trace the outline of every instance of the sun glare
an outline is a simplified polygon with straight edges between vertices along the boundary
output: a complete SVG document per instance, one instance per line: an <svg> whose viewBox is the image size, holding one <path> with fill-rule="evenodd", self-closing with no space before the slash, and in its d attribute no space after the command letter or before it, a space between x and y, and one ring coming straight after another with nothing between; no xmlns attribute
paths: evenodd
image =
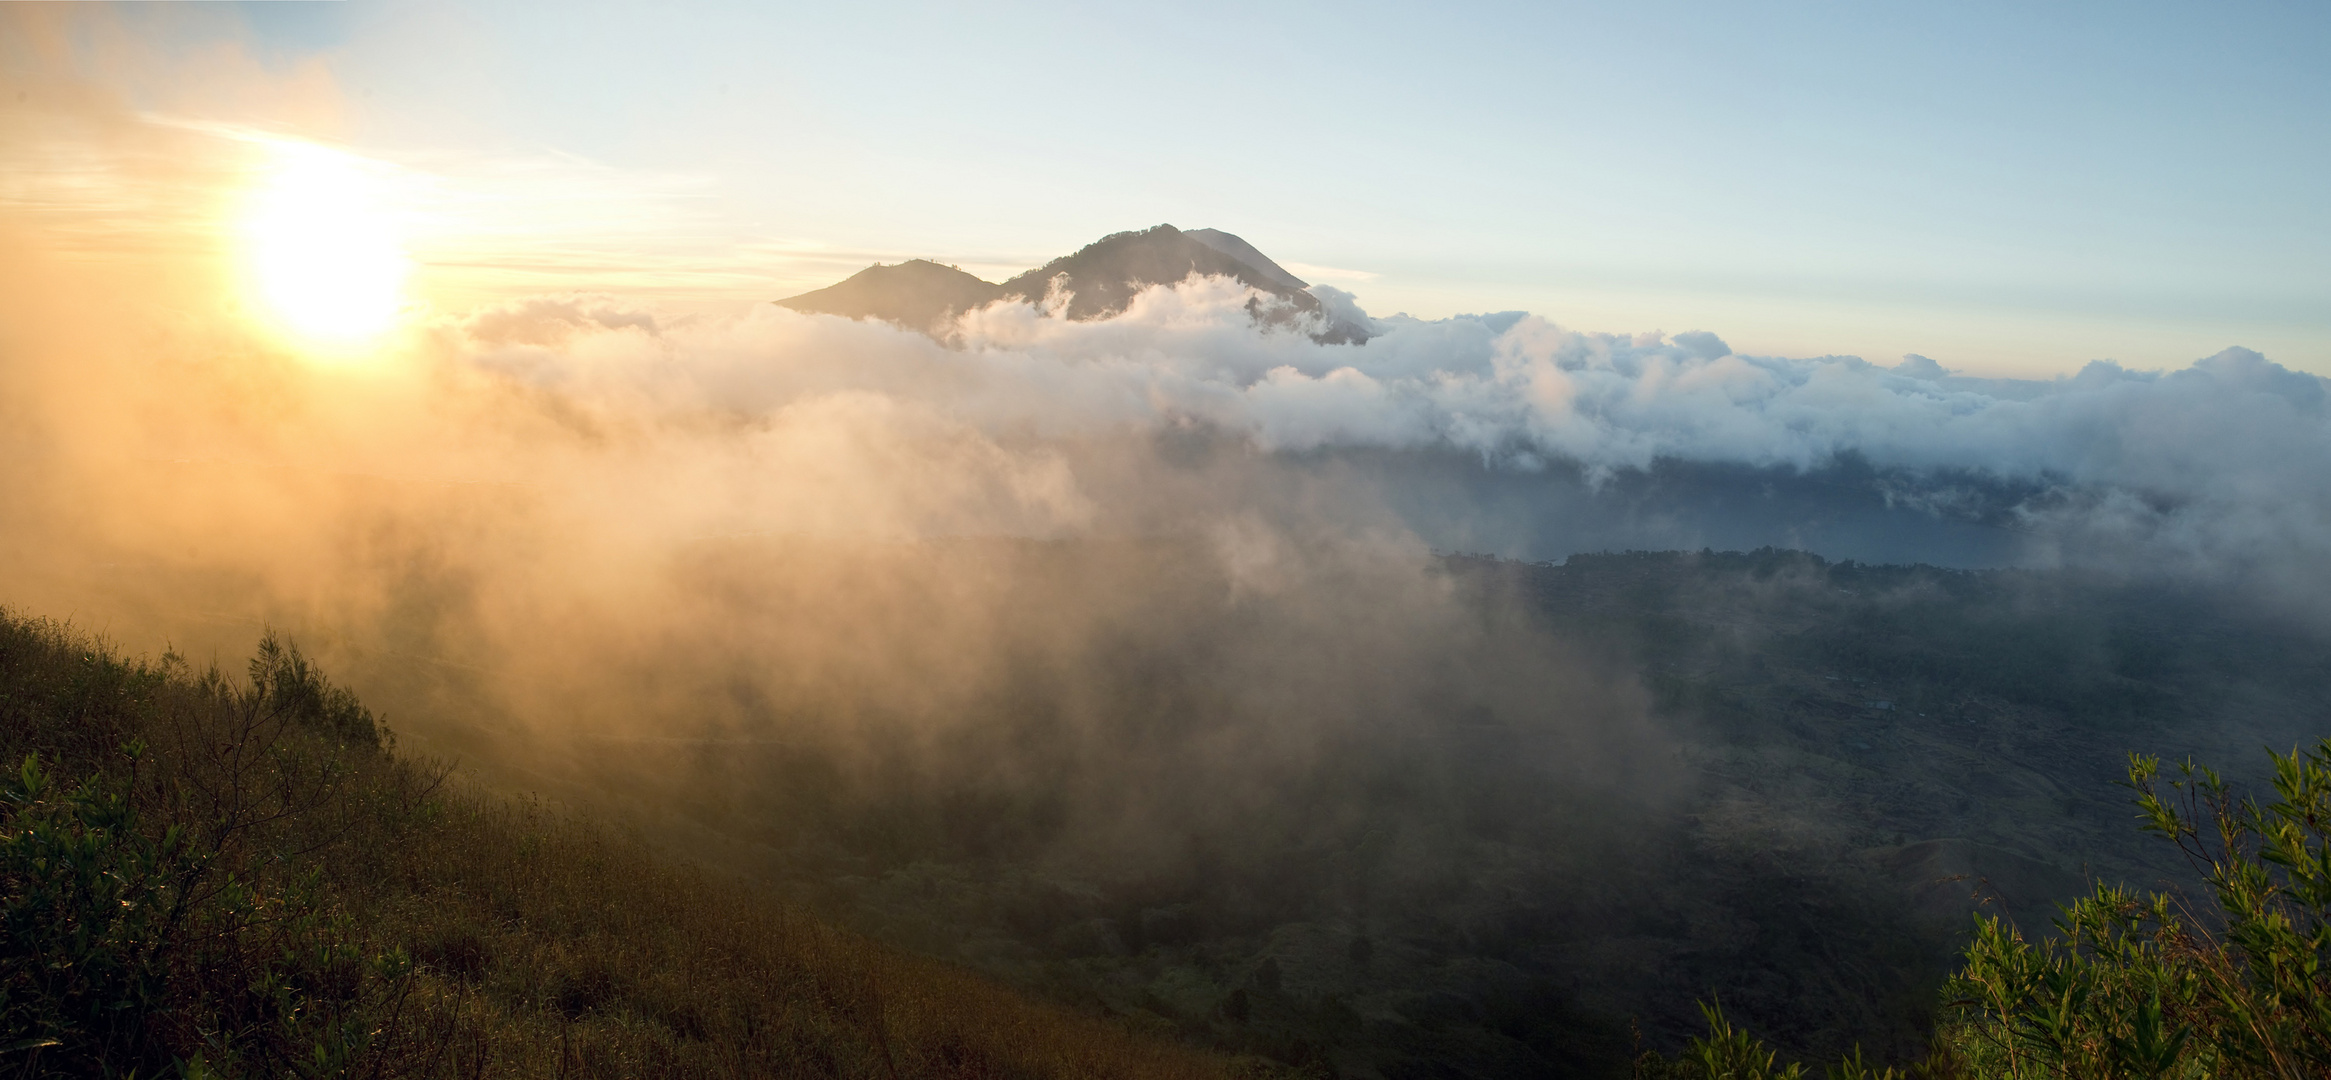
<svg viewBox="0 0 2331 1080"><path fill-rule="evenodd" d="M311 344L345 345L361 343L389 328L400 310L409 263L399 244L380 173L351 155L308 144L282 143L272 146L273 159L252 192L241 224L244 255L255 296L280 325Z"/></svg>

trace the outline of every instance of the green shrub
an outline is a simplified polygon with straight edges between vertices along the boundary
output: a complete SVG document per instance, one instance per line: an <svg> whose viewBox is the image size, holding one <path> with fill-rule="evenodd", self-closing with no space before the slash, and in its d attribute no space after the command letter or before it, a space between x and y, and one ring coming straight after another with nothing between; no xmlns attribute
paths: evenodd
<svg viewBox="0 0 2331 1080"><path fill-rule="evenodd" d="M1998 917L1982 918L1946 993L1956 1017L1938 1034L1933 1054L1910 1068L1910 1076L2082 1080L2177 1078L2285 1080L2331 1076L2331 738L2308 750L2273 755L2272 800L2239 798L2221 775L2188 762L2164 786L2159 759L2132 755L2127 784L2136 794L2146 830L2178 844L2208 888L2206 909L2196 914L2176 897L2099 883L2092 894L2061 909L2056 935L2032 941ZM1674 1060L1648 1054L1636 1066L1640 1080L1772 1080L1799 1075L1712 1007L1704 1007L1711 1031ZM1897 1075L1869 1068L1857 1053L1829 1071L1836 1080Z"/></svg>
<svg viewBox="0 0 2331 1080"><path fill-rule="evenodd" d="M1654 1054L1643 1055L1635 1064L1634 1080L1800 1080L1805 1068L1800 1064L1780 1062L1777 1054L1748 1032L1732 1025L1719 1004L1702 1003L1700 1008L1710 1030L1707 1036L1690 1038L1682 1054L1673 1061Z"/></svg>
<svg viewBox="0 0 2331 1080"><path fill-rule="evenodd" d="M17 734L35 745L0 788L0 1024L0 1051L29 1075L150 1076L169 1071L318 1075L346 1071L395 1023L384 1024L380 1004L402 993L411 966L401 952L350 933L350 915L331 893L318 860L372 812L355 793L376 794L385 769L379 728L348 691L330 684L291 644L264 636L246 684L234 684L213 670L192 678L174 657L152 670L127 665L56 628L10 624L0 634L0 695L20 708Z"/></svg>
<svg viewBox="0 0 2331 1080"><path fill-rule="evenodd" d="M183 830L169 829L158 841L139 832L137 813L117 786L93 781L62 791L35 757L27 757L16 775L0 786L0 941L0 1031L8 1032L9 1050L25 1052L70 1043L88 1048L103 1060L133 1052L144 1018L167 998L167 943L172 923L183 916L181 883L195 867Z"/></svg>
<svg viewBox="0 0 2331 1080"><path fill-rule="evenodd" d="M2005 1076L2310 1078L2331 1074L2331 738L2311 750L2273 755L2273 800L2241 799L2215 771L2188 763L2163 787L2158 759L2133 756L2127 783L2137 792L2146 830L2177 843L2208 886L2212 907L2196 917L2163 893L2143 896L2107 884L2063 910L2059 938L2033 943L1994 919L1982 921L1954 989L1968 1017L1952 1033L1968 1057Z"/></svg>

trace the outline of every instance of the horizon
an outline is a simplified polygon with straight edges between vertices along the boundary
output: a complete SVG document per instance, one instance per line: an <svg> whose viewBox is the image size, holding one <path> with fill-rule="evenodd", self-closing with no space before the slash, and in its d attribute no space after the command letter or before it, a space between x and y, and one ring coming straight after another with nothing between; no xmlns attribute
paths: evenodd
<svg viewBox="0 0 2331 1080"><path fill-rule="evenodd" d="M2049 378L2101 359L2161 371L2240 345L2298 370L2331 375L2331 215L2306 181L2331 165L2331 78L2307 56L2331 36L2331 16L2314 9L1961 8L1947 14L1752 15L1709 4L1626 11L1486 5L1449 13L1272 9L1175 16L1008 7L980 16L913 4L843 13L785 13L711 2L654 20L614 7L350 3L12 8L16 43L1 54L20 114L17 201L53 202L38 183L62 130L41 106L111 97L142 122L227 143L290 139L342 150L378 176L413 263L412 294L450 312L537 292L607 292L710 313L824 287L869 264L928 258L997 281L1111 233L1165 222L1237 233L1305 279L1353 292L1370 311L1430 318L1517 309L1596 333L1714 331L1749 355L1854 355L1884 365L1914 353L1973 374Z"/></svg>
<svg viewBox="0 0 2331 1080"><path fill-rule="evenodd" d="M1469 10L1512 33L1483 45L1422 14L1381 16L1412 31L1412 65L1378 69L1386 43L1355 21L1302 38L1300 12L1275 8L1210 52L1204 22L1125 12L1075 16L1032 38L1020 22L920 7L784 17L714 2L655 19L622 8L446 7L340 4L8 5L0 48L0 242L10 245L18 442L34 453L219 455L403 476L584 477L671 456L707 482L643 495L681 522L883 535L1138 533L1258 515L1297 532L1382 529L1399 541L1545 559L1602 547L1798 545L1831 557L2013 567L2069 561L2302 581L2331 531L2331 383L2314 371L2331 362L2331 209L2308 188L2330 75L2301 61L2315 21L2262 8L2223 23L2152 11L2075 50L2096 15L1747 19L1711 11ZM1230 251L1174 242L1095 258L1058 311L1029 289L798 313L776 303L915 256L994 282L1159 221L1224 232L1312 284L1294 291ZM2000 80L1932 98L1877 95L1788 63L1866 45L1912 26L1934 31L1887 54L1902 72L1984 64ZM1557 135L1623 122L1660 141L1723 128L1733 147L1680 189L1658 155L1578 158ZM1925 159L1860 160L1880 131L1992 147L2030 183L1926 171ZM1665 223L1600 247L1534 191L1411 183L1510 167L1556 195L1600 192L1594 221ZM1322 109L1283 81L1307 71L1391 110L1344 143L1302 135ZM2126 140L2210 138L2250 156L2210 177L2126 168ZM1745 163L1780 168L1792 131L1829 147L1803 162L1870 191L1736 182ZM1688 59L1720 28L1755 79L1684 63L1641 68L1624 45L1671 39ZM1010 91L1070 73L1101 89L1033 120L997 111ZM1247 455L1241 472L1198 483L1172 446L1195 436ZM1561 64L1483 71L1470 48L1513 57L1559 37ZM1518 133L1439 158L1400 140L1447 139L1489 124ZM363 419L334 432L261 409L278 398ZM1326 490L1305 517L1268 504L1263 481ZM634 447L593 446L562 409L637 433ZM813 481L802 492L727 487L775 464ZM1896 197L1922 185L1986 223L1979 228ZM1721 219L1763 254L1685 242ZM959 78L976 56L1029 62L989 83ZM2154 78L2195 56L2242 59L2226 72ZM1561 249L1593 280L1579 293L1540 253ZM2141 309L2097 323L2079 289ZM767 126L743 125L723 94L770 105ZM1221 128L1223 97L1278 103ZM1722 476L1760 477L1762 501L1731 498ZM2077 62L2046 72L2011 65L2054 48ZM846 513L820 487L855 470ZM1987 34L2013 25L2031 33L1993 56ZM1150 489L1172 476L1185 506L1169 512ZM1888 308L1917 265L1942 273ZM1954 333L2018 345L1954 351ZM2091 125L2078 146L2050 124Z"/></svg>

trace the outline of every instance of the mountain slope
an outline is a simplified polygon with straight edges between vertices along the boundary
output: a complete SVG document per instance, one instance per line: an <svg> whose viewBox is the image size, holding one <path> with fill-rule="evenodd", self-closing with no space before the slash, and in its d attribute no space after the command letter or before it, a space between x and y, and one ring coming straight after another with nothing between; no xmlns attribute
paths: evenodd
<svg viewBox="0 0 2331 1080"><path fill-rule="evenodd" d="M1207 228L1185 231L1185 235L1229 256L1260 272L1267 278L1285 286L1296 289L1308 289L1308 283L1288 272L1240 237L1220 230Z"/></svg>
<svg viewBox="0 0 2331 1080"><path fill-rule="evenodd" d="M953 317L1003 298L1041 305L1058 291L1069 298L1059 313L1074 321L1104 319L1123 313L1139 292L1152 286L1173 285L1194 275L1228 277L1260 293L1247 305L1258 326L1312 325L1314 338L1324 344L1361 343L1371 336L1364 326L1328 317L1305 283L1238 236L1210 228L1185 232L1163 223L1150 229L1117 233L996 285L952 267L924 260L871 267L835 285L777 301L780 305L806 313L878 319L943 338Z"/></svg>
<svg viewBox="0 0 2331 1080"><path fill-rule="evenodd" d="M909 329L930 332L959 313L979 308L1005 295L1003 288L956 268L925 260L912 260L898 265L874 265L832 286L777 301L782 306L807 313L835 314L855 319L877 318Z"/></svg>
<svg viewBox="0 0 2331 1080"><path fill-rule="evenodd" d="M1165 223L1145 231L1117 233L1002 283L1005 294L1040 303L1058 282L1072 297L1064 313L1073 320L1105 318L1122 312L1143 287L1178 283L1193 274L1228 277L1260 292L1281 298L1301 312L1317 312L1319 302L1299 286L1285 283L1293 278L1272 264L1276 277Z"/></svg>

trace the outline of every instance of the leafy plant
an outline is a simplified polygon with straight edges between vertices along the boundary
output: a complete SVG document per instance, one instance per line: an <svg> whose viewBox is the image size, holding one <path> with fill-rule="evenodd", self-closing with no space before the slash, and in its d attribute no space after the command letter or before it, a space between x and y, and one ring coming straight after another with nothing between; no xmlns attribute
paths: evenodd
<svg viewBox="0 0 2331 1080"><path fill-rule="evenodd" d="M2331 738L2312 748L2272 756L2272 799L2243 798L2213 769L2187 762L2165 781L2158 758L2132 755L2126 784L2136 795L2145 830L2178 844L2208 889L2209 907L2198 915L2167 893L2144 894L2106 883L2061 910L2054 936L2031 940L1999 917L1980 918L1948 993L1958 1017L1940 1033L1933 1054L1909 1075L2058 1080L2192 1078L2295 1080L2331 1075ZM1757 1040L1731 1025L1716 1006L1702 1006L1711 1031L1673 1060L1647 1054L1635 1070L1641 1080L1758 1080L1798 1076ZM1829 1071L1832 1078L1894 1077L1895 1070L1870 1068L1857 1052Z"/></svg>
<svg viewBox="0 0 2331 1080"><path fill-rule="evenodd" d="M5 1049L29 1053L70 1042L103 1059L134 1053L145 1017L167 1000L169 947L179 884L199 862L181 829L168 829L157 839L140 832L137 812L118 785L94 780L63 790L33 755L0 788L0 941L0 1030L10 1034Z"/></svg>
<svg viewBox="0 0 2331 1080"><path fill-rule="evenodd" d="M1805 1071L1800 1063L1780 1064L1777 1054L1747 1032L1734 1026L1724 1014L1720 1004L1702 1003L1701 1009L1709 1028L1708 1036L1691 1038L1678 1062L1680 1075L1700 1080L1798 1080Z"/></svg>
<svg viewBox="0 0 2331 1080"><path fill-rule="evenodd" d="M1958 1033L1970 1050L2013 1076L2311 1078L2331 1073L2331 738L2310 750L2272 754L2274 799L2239 798L2219 773L2188 761L2164 784L2159 759L2132 755L2127 784L2136 793L2146 830L2176 843L2206 884L2213 904L2200 918L2188 914L2166 894L2143 896L2105 885L2063 911L2060 940L2030 943L1992 918L1981 924L1956 988L1971 1017Z"/></svg>

